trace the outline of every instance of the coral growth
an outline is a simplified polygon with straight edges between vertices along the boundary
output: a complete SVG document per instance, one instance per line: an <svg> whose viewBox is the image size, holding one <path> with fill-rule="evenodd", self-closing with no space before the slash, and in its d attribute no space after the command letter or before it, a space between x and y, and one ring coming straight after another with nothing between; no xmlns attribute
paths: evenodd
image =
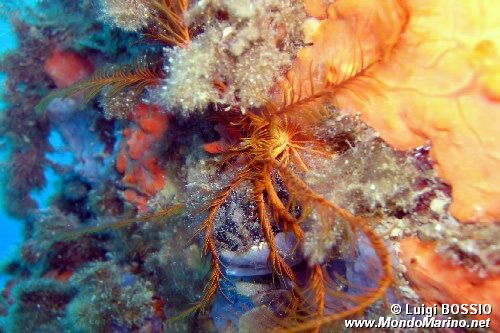
<svg viewBox="0 0 500 333"><path fill-rule="evenodd" d="M157 0L99 0L102 8L102 13L103 19L110 22L119 28L129 31L136 31L143 28L148 25L149 21L151 20L152 14L151 2L155 1Z"/></svg>
<svg viewBox="0 0 500 333"><path fill-rule="evenodd" d="M335 150L336 155L332 160L316 161L314 167L305 178L314 189L331 200L357 214L377 216L383 215L392 216L405 214L413 210L421 191L415 190L418 182L423 175L417 168L411 155L396 151L382 141L374 130L363 124L358 116L353 116L346 112L336 111L333 116L325 121L324 125L318 135ZM327 180L335 180L336 186L332 189ZM350 174L349 178L342 175Z"/></svg>
<svg viewBox="0 0 500 333"><path fill-rule="evenodd" d="M7 75L8 110L2 120L2 133L8 134L14 147L9 166L11 175L8 187L16 213L28 206L25 239L20 251L3 269L13 277L3 292L7 299L0 306L14 331L141 332L182 331L303 331L340 330L344 318L360 315L370 319L387 315L381 298L393 303L445 302L498 304L498 223L468 224L457 222L448 210L464 222L497 221L498 165L495 114L498 104L498 75L495 13L485 12L484 22L477 19L479 6L492 6L491 0L459 1L456 9L446 0L333 1L313 0L101 0L97 1L41 0L37 15L15 23L21 48L1 61ZM46 210L36 211L29 199L31 189L45 185L46 165L60 178L61 187ZM64 143L53 146L58 154L67 149L76 159L69 165L46 156L57 132ZM61 23L59 12L74 13ZM449 288L450 280L461 288Z"/></svg>
<svg viewBox="0 0 500 333"><path fill-rule="evenodd" d="M164 310L167 317L177 314L175 311L183 308L185 304L191 304L199 300L203 292L203 284L205 280L208 269L208 265L202 260L202 251L197 244L188 245L190 235L186 232L186 228L179 226L177 234L166 233L162 240L164 244L159 251L152 253L145 262L145 274L155 285L158 296L167 303ZM187 279L193 283L185 283ZM166 279L170 283L163 283Z"/></svg>
<svg viewBox="0 0 500 333"><path fill-rule="evenodd" d="M24 262L30 265L31 274L35 276L56 277L60 275L65 275L69 276L83 265L89 261L99 260L104 258L106 252L105 245L100 243L98 239L91 237L81 237L79 240L57 241L56 236L61 234L70 233L81 228L80 220L75 214L68 214L55 208L34 214L30 220L29 230L27 239L21 248L20 255Z"/></svg>
<svg viewBox="0 0 500 333"><path fill-rule="evenodd" d="M124 271L114 263L104 262L94 262L74 275L70 282L80 286L78 293L68 306L68 326L86 332L98 332L109 331L112 327L128 329L136 329L153 315L153 294L148 283Z"/></svg>
<svg viewBox="0 0 500 333"><path fill-rule="evenodd" d="M9 311L8 331L13 333L32 332L60 332L64 330L64 324L65 310L67 305L74 296L75 290L71 287L63 283L49 279L43 279L41 280L28 280L16 286L12 291L12 298L16 300L14 304Z"/></svg>
<svg viewBox="0 0 500 333"><path fill-rule="evenodd" d="M300 3L295 1L268 0L258 1L243 0L235 1L200 1L186 13L188 22L203 22L203 32L196 36L188 46L182 49L166 50L166 58L165 70L168 74L168 78L158 91L154 92L158 102L172 109L180 109L187 113L193 111L201 111L212 103L233 105L237 104L244 109L262 105L275 81L291 63L293 55L301 44L302 36L300 29L300 23L303 17ZM218 19L223 12L224 20Z"/></svg>
<svg viewBox="0 0 500 333"><path fill-rule="evenodd" d="M140 61L131 66L124 66L117 68L109 68L98 72L85 80L85 75L78 75L79 80L71 82L77 83L55 91L50 94L43 99L38 106L38 110L45 110L55 98L65 98L73 96L83 95L85 101L89 101L101 93L102 93L102 104L107 118L123 118L126 113L122 108L129 108L138 102L138 98L146 86L155 86L160 80L162 75L158 69L152 68L146 63ZM65 70L63 64L55 68L49 67L48 70L52 69L54 75L62 75L58 72ZM81 70L78 65L76 68L80 74Z"/></svg>
<svg viewBox="0 0 500 333"><path fill-rule="evenodd" d="M47 139L49 131L49 122L32 111L43 93L44 88L48 83L41 61L46 58L51 47L51 41L44 37L46 30L31 27L28 23L18 20L14 20L15 35L21 37L18 50L4 56L0 62L0 70L8 75L2 98L7 104L7 109L2 113L1 122L1 135L10 138L13 148L13 152L7 169L10 176L6 185L7 210L14 215L26 216L30 209L36 208L36 204L30 195L31 190L43 187L45 183L43 169L47 163L45 152L51 149Z"/></svg>

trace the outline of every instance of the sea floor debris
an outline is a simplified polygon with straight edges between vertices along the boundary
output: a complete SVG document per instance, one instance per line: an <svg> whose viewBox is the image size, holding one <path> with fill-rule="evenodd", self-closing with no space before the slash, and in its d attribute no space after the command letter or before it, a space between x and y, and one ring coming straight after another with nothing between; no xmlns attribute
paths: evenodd
<svg viewBox="0 0 500 333"><path fill-rule="evenodd" d="M454 303L484 303L492 306L493 314L453 314L449 320L491 320L484 332L500 330L500 263L498 197L499 136L498 27L494 24L500 8L493 0L426 1L282 0L41 0L31 8L0 3L0 10L10 15L19 46L0 59L0 70L6 74L0 130L12 152L5 167L5 210L23 221L24 237L17 253L3 259L2 272L9 278L0 297L0 332L243 332L348 331L343 319L411 319L411 314L391 314L391 304L414 306Z"/></svg>

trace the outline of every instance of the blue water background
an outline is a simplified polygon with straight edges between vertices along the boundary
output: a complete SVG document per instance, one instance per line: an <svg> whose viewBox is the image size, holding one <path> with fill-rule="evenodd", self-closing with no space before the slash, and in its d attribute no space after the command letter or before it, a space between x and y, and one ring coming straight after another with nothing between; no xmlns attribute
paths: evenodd
<svg viewBox="0 0 500 333"><path fill-rule="evenodd" d="M23 225L22 221L14 219L6 213L5 206L5 199L4 186L0 186L0 262L4 260L14 252L20 246L22 239L22 235ZM0 0L0 56L6 52L17 48L17 41L7 15L1 8L5 5L12 6L12 0ZM6 184L6 177L9 177L5 173L7 163L12 150L7 138L0 136L0 184ZM16 4L20 7L34 4L36 0L16 0ZM4 73L0 73L0 89L3 90L6 78ZM4 101L0 98L0 114L5 111L6 105ZM0 274L0 287L4 284L7 278L6 276Z"/></svg>
<svg viewBox="0 0 500 333"><path fill-rule="evenodd" d="M8 215L5 208L5 197L4 188L0 186L0 263L8 259L11 255L15 254L22 242L23 221L15 219ZM51 204L52 198L60 192L63 178L50 167L45 167L44 172L46 180L46 185L42 189L32 190L31 196L41 210L48 208ZM49 141L54 151L46 154L47 158L60 166L72 166L75 162L75 156L69 150L68 144L57 129L52 129L49 135ZM6 52L13 50L17 47L17 41L7 15L2 15L0 18L0 56ZM5 172L9 157L12 152L12 148L7 138L0 136L0 165L5 166L0 169L0 184L6 184L5 180L8 176ZM19 0L14 6L10 0L0 0L0 13L3 13L2 8L2 4L7 4L9 9L24 8L35 5L37 0ZM4 88L6 78L4 74L0 74L0 89ZM4 275L0 274L0 288L4 285L8 277ZM6 106L5 102L0 99L0 114L5 111ZM92 146L99 150L105 149L102 144L93 143Z"/></svg>

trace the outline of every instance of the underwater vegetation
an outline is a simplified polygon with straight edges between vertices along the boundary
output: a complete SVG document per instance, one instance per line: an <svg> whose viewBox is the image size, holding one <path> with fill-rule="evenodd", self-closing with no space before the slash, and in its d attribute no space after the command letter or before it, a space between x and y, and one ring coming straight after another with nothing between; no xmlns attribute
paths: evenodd
<svg viewBox="0 0 500 333"><path fill-rule="evenodd" d="M456 319L491 319L490 331L500 330L500 293L499 246L500 130L498 24L499 7L493 0L468 1L366 0L118 0L42 0L31 10L12 12L12 21L20 46L0 60L0 69L8 75L3 99L8 103L0 128L13 147L8 166L7 200L9 212L24 219L24 241L17 254L4 260L3 271L10 279L3 291L0 312L2 329L8 332L292 332L348 331L343 319L391 317L390 304L488 303L495 309L491 315L452 316ZM48 207L38 206L33 193L54 185L46 180L49 171L58 174L58 185ZM53 157L70 154L70 164ZM403 313L393 318L411 318Z"/></svg>

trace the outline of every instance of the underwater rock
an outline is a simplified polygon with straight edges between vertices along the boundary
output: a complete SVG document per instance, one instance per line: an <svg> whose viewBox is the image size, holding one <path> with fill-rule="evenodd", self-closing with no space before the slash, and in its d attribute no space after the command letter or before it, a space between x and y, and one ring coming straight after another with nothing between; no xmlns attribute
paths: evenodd
<svg viewBox="0 0 500 333"><path fill-rule="evenodd" d="M321 138L330 144L336 155L330 158L311 156L309 163L315 167L304 176L308 183L330 200L358 215L396 217L400 219L413 215L417 219L423 218L423 212L414 213L419 200L422 196L435 190L440 184L438 178L430 165L424 168L419 165L427 162L426 156L418 152L401 152L393 148L380 139L375 131L362 122L359 115L352 115L344 111L332 110L332 116L325 121L318 134ZM421 187L420 182L426 185Z"/></svg>
<svg viewBox="0 0 500 333"><path fill-rule="evenodd" d="M238 323L240 316L248 310L252 308L254 305L251 299L242 295L239 295L235 287L232 283L229 282L221 286L224 294L228 299L221 298L219 295L214 301L210 315L218 332L226 331L232 329L234 330Z"/></svg>
<svg viewBox="0 0 500 333"><path fill-rule="evenodd" d="M15 286L12 292L15 302L9 311L9 319L7 323L7 332L17 333L32 332L48 333L57 332L63 332L65 328L64 323L65 310L67 305L75 295L75 289L69 285L50 279L31 279L23 282Z"/></svg>
<svg viewBox="0 0 500 333"><path fill-rule="evenodd" d="M67 182L63 189L63 194L64 198L72 202L78 201L83 199L87 196L89 189L87 185L83 182L77 179L74 179Z"/></svg>
<svg viewBox="0 0 500 333"><path fill-rule="evenodd" d="M99 186L95 186L89 193L88 198L88 205L91 211L98 216L106 217L111 216L119 216L123 214L124 210L124 204L119 194L119 191L114 182L109 180L102 182Z"/></svg>
<svg viewBox="0 0 500 333"><path fill-rule="evenodd" d="M15 143L10 165L13 180L5 187L20 198L19 212L27 207L30 188L44 185L44 166L64 175L48 210L30 213L23 248L4 270L11 276L0 310L22 331L61 332L253 332L282 330L342 331L343 319L356 313L366 320L388 315L383 302L489 302L498 305L498 258L495 223L484 223L487 228L457 223L449 214L450 192L437 176L433 166L453 188L455 214L467 221L496 219L497 161L496 109L498 102L496 14L488 13L493 0L390 0L386 1L354 0L43 0L18 28L21 52L1 65L10 68L7 93L11 106L0 127ZM34 105L55 85L63 89L52 92L51 97L74 93L74 98L55 98L44 113ZM75 159L67 165L48 154L47 134L57 156L69 151ZM93 65L112 64L88 81ZM183 212L174 218L166 213L173 202ZM100 96L91 107L83 107L79 93L88 99ZM486 4L483 23L474 10ZM434 242L430 245L406 237L416 235ZM421 300L402 275L406 268L408 276ZM394 259L393 252L400 253L406 267ZM28 293L9 291L12 286L28 289ZM144 46L143 39L152 39L154 44ZM34 281L42 287L24 288ZM480 213L470 217L468 208ZM461 288L449 288L450 280Z"/></svg>
<svg viewBox="0 0 500 333"><path fill-rule="evenodd" d="M236 331L241 333L246 332L267 332L276 327L276 312L272 312L277 308L276 304L286 300L286 291L278 289L270 280L255 278L250 279L244 279L240 278L234 279L230 278L221 285L223 296L218 296L214 302L210 313L218 332ZM252 327L263 327L268 326L268 330L248 330ZM251 322L247 322L253 314L259 316L253 317ZM261 312L255 310L264 308L268 311Z"/></svg>
<svg viewBox="0 0 500 333"><path fill-rule="evenodd" d="M149 283L138 277L130 278L122 268L112 262L94 262L76 273L70 280L71 284L79 286L79 292L68 306L66 319L69 329L85 332L108 332L113 327L123 327L128 331L141 326L153 315L153 294Z"/></svg>
<svg viewBox="0 0 500 333"><path fill-rule="evenodd" d="M270 308L265 305L261 305L248 311L242 315L239 319L238 332L241 333L264 332L269 332L276 327L276 319L274 319L275 314Z"/></svg>
<svg viewBox="0 0 500 333"><path fill-rule="evenodd" d="M362 292L357 286L362 286L368 288L372 288L376 287L374 283L374 276L380 276L382 273L377 261L378 259L366 236L362 235L359 235L356 246L355 254L347 252L344 256L345 274L347 281L353 285L350 289L350 294L358 294Z"/></svg>
<svg viewBox="0 0 500 333"><path fill-rule="evenodd" d="M96 114L91 114L90 111L86 112L79 110L77 102L71 98L67 98L61 99L57 98L50 103L47 108L49 118L52 123L53 130L58 131L64 140L68 147L66 151L63 147L55 147L61 152L65 152L69 151L73 155L75 162L73 169L79 175L92 184L98 183L103 176L109 172L111 161L111 156L106 153L106 147L101 140L100 136L95 127L96 118Z"/></svg>

